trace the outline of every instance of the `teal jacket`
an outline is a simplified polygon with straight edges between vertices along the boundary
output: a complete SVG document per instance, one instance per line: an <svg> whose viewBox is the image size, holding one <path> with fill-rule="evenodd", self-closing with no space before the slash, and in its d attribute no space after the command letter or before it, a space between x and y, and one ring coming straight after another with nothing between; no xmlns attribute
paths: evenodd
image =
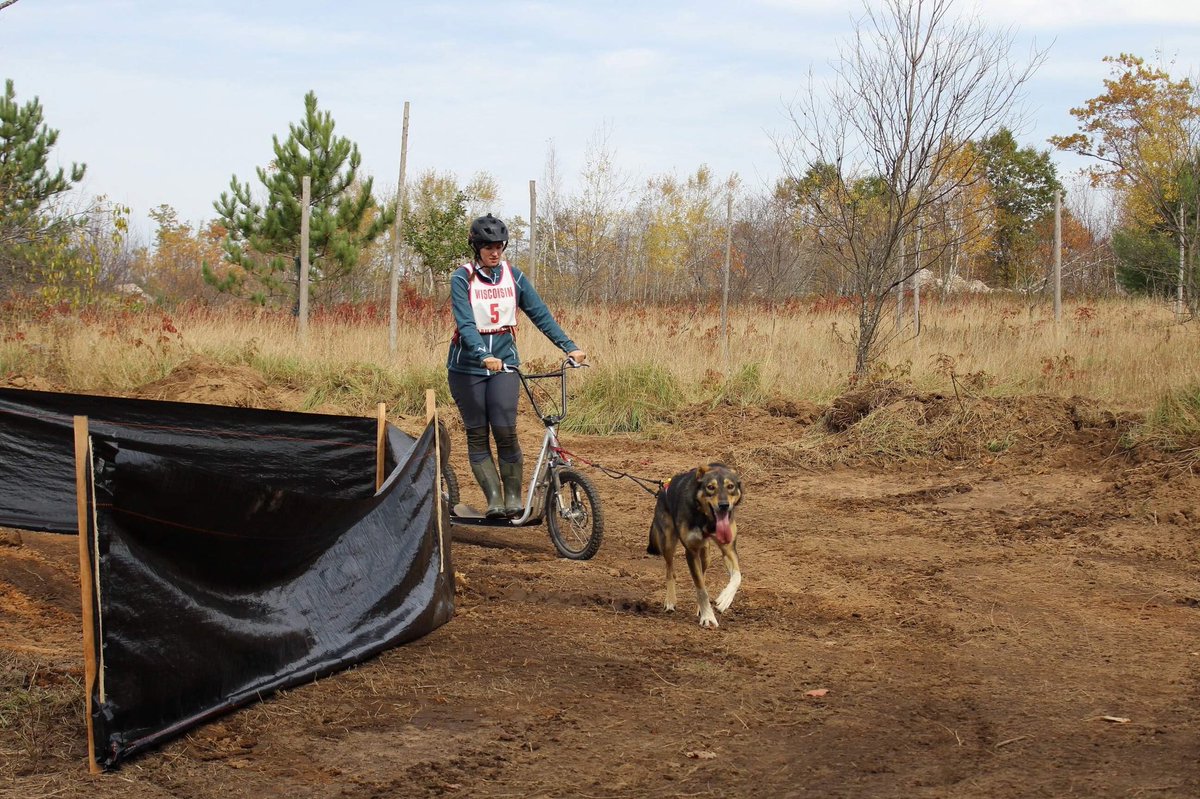
<svg viewBox="0 0 1200 799"><path fill-rule="evenodd" d="M480 335L470 306L469 291L471 265L463 265L452 274L450 282L451 306L458 334L451 342L447 364L447 370L460 373L483 375L490 374L482 364L483 358L496 357L507 365L516 366L520 364L515 338L511 332ZM520 270L510 264L517 295L517 306L551 342L566 354L579 348L566 336L529 280ZM502 265L489 271L483 270L475 277L496 284L502 275Z"/></svg>

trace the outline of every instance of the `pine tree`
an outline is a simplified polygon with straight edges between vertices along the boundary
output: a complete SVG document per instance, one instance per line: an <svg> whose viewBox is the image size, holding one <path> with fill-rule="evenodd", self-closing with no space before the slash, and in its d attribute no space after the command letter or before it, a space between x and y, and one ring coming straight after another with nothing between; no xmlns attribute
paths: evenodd
<svg viewBox="0 0 1200 799"><path fill-rule="evenodd" d="M305 115L299 123L289 125L290 135L284 143L273 135L274 161L256 171L267 196L262 205L253 198L249 182L241 183L235 174L227 191L213 204L228 232L223 245L226 260L232 267L219 274L207 262L204 266L205 279L221 291L239 295L260 304L286 305L296 296L298 277L296 265L300 252L302 180L305 175L311 176L310 225L310 284L316 294L323 285L328 293L337 282L355 272L364 249L393 224L396 210L390 205L380 206L372 194L373 178L357 176L361 159L356 143L334 134L335 123L329 111L320 112L314 91L305 95Z"/></svg>
<svg viewBox="0 0 1200 799"><path fill-rule="evenodd" d="M1034 227L1053 213L1055 191L1063 190L1048 150L1040 151L1030 146L1019 147L1011 131L1002 127L997 133L980 141L978 147L995 206L995 223L992 230L991 280L1009 286L1018 284L1040 269L1033 254L1038 242Z"/></svg>
<svg viewBox="0 0 1200 799"><path fill-rule="evenodd" d="M59 131L49 128L44 122L42 106L36 97L23 105L17 104L13 80L7 80L4 93L0 98L0 271L0 286L6 284L10 275L36 258L39 249L59 240L68 232L74 220L69 216L56 213L52 202L84 177L85 164L72 164L69 173L60 168L54 172L47 168L48 155L58 140Z"/></svg>

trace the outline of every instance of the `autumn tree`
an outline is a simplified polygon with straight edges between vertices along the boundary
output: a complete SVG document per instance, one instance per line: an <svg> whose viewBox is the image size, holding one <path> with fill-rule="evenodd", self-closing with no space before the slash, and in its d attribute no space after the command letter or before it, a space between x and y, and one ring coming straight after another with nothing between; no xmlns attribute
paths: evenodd
<svg viewBox="0 0 1200 799"><path fill-rule="evenodd" d="M1094 184L1113 188L1121 198L1127 247L1119 248L1129 256L1138 251L1156 254L1126 262L1127 272L1160 263L1167 247L1175 246L1179 265L1176 281L1179 299L1183 298L1185 282L1195 279L1196 243L1200 229L1200 206L1195 195L1200 173L1200 98L1190 80L1173 80L1164 68L1149 66L1141 57L1125 54L1104 58L1111 66L1111 76L1103 81L1105 91L1070 112L1079 122L1078 132L1049 139L1056 147L1090 158L1094 162L1089 171ZM1130 287L1162 285L1158 277L1125 281ZM1157 245L1146 238L1164 234L1175 241ZM1190 245L1192 269L1184 272ZM1195 308L1196 292L1189 296Z"/></svg>
<svg viewBox="0 0 1200 799"><path fill-rule="evenodd" d="M17 102L13 81L7 80L0 101L0 288L12 288L16 281L32 278L29 269L38 264L50 266L47 262L60 259L69 246L65 240L80 222L80 216L61 207L61 198L85 176L85 164L72 164L69 170L48 167L49 156L58 139L59 131L51 128L44 121L43 108L36 97L23 104Z"/></svg>
<svg viewBox="0 0 1200 799"><path fill-rule="evenodd" d="M394 223L395 206L381 206L372 194L373 178L358 176L361 159L356 143L334 134L335 124L329 111L320 112L314 91L304 97L305 112L301 122L290 124L286 141L273 137L274 160L256 171L266 197L260 201L254 197L249 182L243 183L234 175L229 189L213 204L227 233L223 245L225 260L235 267L221 276L210 264L205 267L204 278L221 291L238 295L260 304L290 304L296 294L298 279L296 264L300 253L302 177L311 177L309 279L315 295L330 300L339 280L349 276L360 264L364 250Z"/></svg>
<svg viewBox="0 0 1200 799"><path fill-rule="evenodd" d="M853 41L841 49L827 92L807 91L791 109L794 135L777 143L788 175L801 180L813 164L833 171L837 177L826 181L810 211L833 245L828 252L843 272L858 307L855 341L855 374L865 376L885 339L880 322L894 287L916 270L903 258L904 246L934 206L971 177L954 158L972 140L989 136L1009 118L1024 86L1045 55L1037 52L1027 64L1016 64L1010 56L1012 35L987 31L978 20L952 16L952 0L886 0L879 9L866 4L865 16L856 23Z"/></svg>
<svg viewBox="0 0 1200 799"><path fill-rule="evenodd" d="M662 174L647 181L642 201L647 223L644 233L647 267L663 287L674 286L674 294L713 294L717 290L726 234L725 206L727 194L733 190L733 182L717 182L707 165L701 165L694 173L681 180L674 174Z"/></svg>
<svg viewBox="0 0 1200 799"><path fill-rule="evenodd" d="M153 248L143 248L138 254L133 269L133 281L159 303L170 306L185 302L213 303L230 296L221 293L203 277L203 264L211 264L218 273L236 267L222 262L223 255L222 244L226 235L225 229L215 221L196 226L181 220L173 207L163 204L150 211L150 217L156 223Z"/></svg>
<svg viewBox="0 0 1200 799"><path fill-rule="evenodd" d="M932 200L922 218L921 252L912 253L917 264L932 270L941 281L943 295L959 290L965 281L990 277L988 253L992 251L996 226L995 199L987 179L985 163L977 142L968 142L949 156L941 181L945 185L934 184L931 188Z"/></svg>
<svg viewBox="0 0 1200 799"><path fill-rule="evenodd" d="M436 279L447 275L473 255L467 241L470 221L468 217L468 195L458 184L454 175L430 170L420 176L413 187L408 188L408 207L404 216L404 229L402 233L405 243L419 261L428 286L432 287Z"/></svg>

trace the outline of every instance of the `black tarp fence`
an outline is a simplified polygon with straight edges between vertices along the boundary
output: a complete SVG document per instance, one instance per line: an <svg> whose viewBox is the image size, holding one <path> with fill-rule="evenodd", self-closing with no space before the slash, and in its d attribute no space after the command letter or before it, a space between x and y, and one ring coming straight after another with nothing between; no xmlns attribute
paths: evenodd
<svg viewBox="0 0 1200 799"><path fill-rule="evenodd" d="M0 525L33 530L78 532L74 416L87 416L89 436L86 533L80 565L92 578L95 681L89 687L95 761L107 768L200 722L269 693L325 676L431 631L452 618L454 590L445 507L440 507L434 423L416 439L388 424L385 482L376 492L376 420L362 418L0 389Z"/></svg>

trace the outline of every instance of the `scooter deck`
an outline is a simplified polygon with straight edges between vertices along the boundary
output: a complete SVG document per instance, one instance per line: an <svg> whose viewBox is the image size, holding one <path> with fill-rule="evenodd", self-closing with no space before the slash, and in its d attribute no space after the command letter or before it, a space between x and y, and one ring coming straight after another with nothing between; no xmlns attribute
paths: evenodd
<svg viewBox="0 0 1200 799"><path fill-rule="evenodd" d="M450 518L451 522L456 524L469 525L503 527L516 527L527 526L540 523L541 517L531 518L518 525L517 520L504 517L489 518L485 514L466 504L461 502L452 508Z"/></svg>

